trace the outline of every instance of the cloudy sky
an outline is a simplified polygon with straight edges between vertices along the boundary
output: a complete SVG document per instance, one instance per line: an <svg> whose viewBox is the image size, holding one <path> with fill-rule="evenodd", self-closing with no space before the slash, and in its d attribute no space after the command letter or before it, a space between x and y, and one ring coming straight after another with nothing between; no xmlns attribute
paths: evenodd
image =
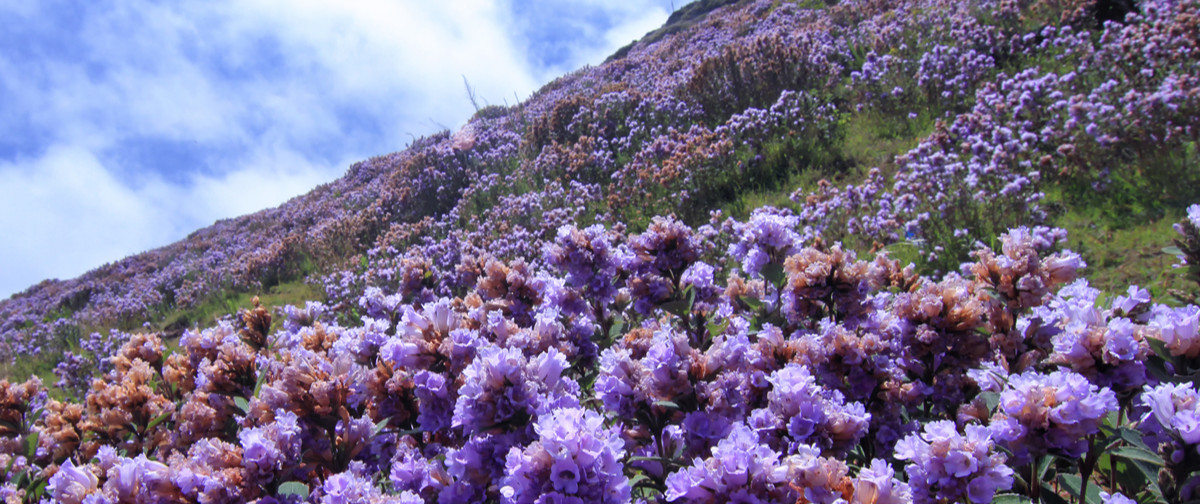
<svg viewBox="0 0 1200 504"><path fill-rule="evenodd" d="M337 2L298 0L102 0L86 2L51 0L0 0L0 157L0 299L47 278L71 278L110 261L170 243L214 221L272 207L342 175L352 162L404 148L413 138L461 126L474 110L463 85L466 77L481 104L513 104L553 78L587 64L597 64L618 48L659 26L684 0L396 0Z"/></svg>

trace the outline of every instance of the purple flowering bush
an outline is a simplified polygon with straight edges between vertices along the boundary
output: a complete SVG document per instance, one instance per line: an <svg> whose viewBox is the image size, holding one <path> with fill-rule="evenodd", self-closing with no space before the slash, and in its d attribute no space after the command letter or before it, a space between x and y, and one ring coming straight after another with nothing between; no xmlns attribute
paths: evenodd
<svg viewBox="0 0 1200 504"><path fill-rule="evenodd" d="M1087 437L1098 432L1104 416L1117 410L1116 397L1110 389L1097 387L1081 375L1068 370L1059 370L1049 374L1030 372L1009 376L1005 388L1000 394L1000 405L989 426L992 436L1010 450L1015 463L1022 464L1048 453L1075 459L1085 455L1088 448Z"/></svg>
<svg viewBox="0 0 1200 504"><path fill-rule="evenodd" d="M967 425L964 433L950 420L939 420L924 425L919 433L911 433L897 443L894 455L899 460L910 461L905 467L915 502L965 502L984 503L991 502L997 491L1011 488L1013 481L1013 470L1005 464L1007 457L997 450L990 431L979 425Z"/></svg>

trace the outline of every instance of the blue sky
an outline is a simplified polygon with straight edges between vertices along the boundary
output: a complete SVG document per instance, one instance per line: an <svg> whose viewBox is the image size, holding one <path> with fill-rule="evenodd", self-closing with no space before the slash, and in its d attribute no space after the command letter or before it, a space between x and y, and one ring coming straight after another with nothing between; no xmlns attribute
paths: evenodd
<svg viewBox="0 0 1200 504"><path fill-rule="evenodd" d="M71 278L110 261L170 243L217 220L272 207L342 175L352 162L401 149L413 138L461 126L474 110L463 87L464 75L482 103L511 104L557 76L587 64L598 64L613 51L661 25L682 0L414 0L331 2L288 0L122 1L0 0L0 111L0 299L47 278Z"/></svg>

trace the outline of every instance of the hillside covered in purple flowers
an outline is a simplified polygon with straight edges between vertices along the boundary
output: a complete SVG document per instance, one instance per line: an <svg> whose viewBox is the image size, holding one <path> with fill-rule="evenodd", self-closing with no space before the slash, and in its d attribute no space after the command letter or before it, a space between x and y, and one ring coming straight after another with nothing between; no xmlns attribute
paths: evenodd
<svg viewBox="0 0 1200 504"><path fill-rule="evenodd" d="M0 498L6 502L122 503L475 502L1101 503L1200 502L1200 205L1200 0L942 0L701 0L676 11L666 25L594 66L563 76L518 105L482 107L462 129L421 139L405 150L355 163L345 176L275 208L200 229L183 241L104 266L77 279L45 281L0 304ZM1177 274L1150 270L1136 285L1088 282L1101 257L1086 236L1173 220L1164 237Z"/></svg>

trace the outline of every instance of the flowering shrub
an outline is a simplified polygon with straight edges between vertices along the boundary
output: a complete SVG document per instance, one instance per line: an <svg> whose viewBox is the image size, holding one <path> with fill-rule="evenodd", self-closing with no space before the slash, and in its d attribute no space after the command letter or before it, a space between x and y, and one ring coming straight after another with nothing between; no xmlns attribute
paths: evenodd
<svg viewBox="0 0 1200 504"><path fill-rule="evenodd" d="M977 425L967 425L964 433L960 433L952 421L943 420L927 423L920 433L912 433L897 443L895 455L897 459L911 461L906 467L915 502L938 502L969 501L977 503L990 503L997 491L1012 487L1013 471L1005 463L1006 457L997 451L988 429Z"/></svg>

